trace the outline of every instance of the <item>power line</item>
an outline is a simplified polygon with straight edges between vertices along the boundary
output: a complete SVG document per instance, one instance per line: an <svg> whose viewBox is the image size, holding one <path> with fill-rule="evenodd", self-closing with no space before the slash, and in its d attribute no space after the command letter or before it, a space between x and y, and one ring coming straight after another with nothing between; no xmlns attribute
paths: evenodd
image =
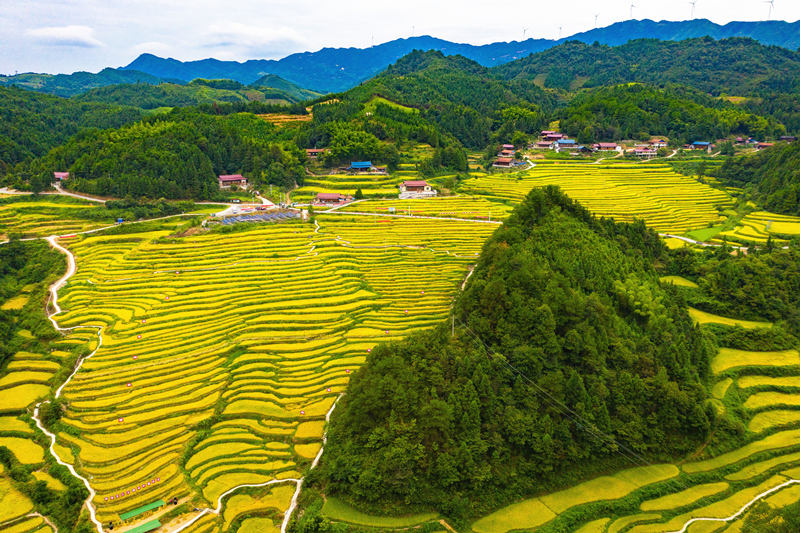
<svg viewBox="0 0 800 533"><path fill-rule="evenodd" d="M527 382L542 395L544 399L592 437L607 444L614 444L617 448L617 452L635 464L645 466L653 466L650 462L639 454L618 441L612 436L604 433L595 427L592 423L570 408L555 398L547 391L514 366L501 354L492 353L483 341L465 324L459 320L459 325L463 327L483 349L485 354L491 359L494 354L515 373Z"/></svg>

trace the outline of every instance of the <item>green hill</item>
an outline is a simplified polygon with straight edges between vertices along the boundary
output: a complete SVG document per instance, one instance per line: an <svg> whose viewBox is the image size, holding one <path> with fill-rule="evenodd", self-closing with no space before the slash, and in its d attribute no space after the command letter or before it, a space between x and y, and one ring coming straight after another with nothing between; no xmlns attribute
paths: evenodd
<svg viewBox="0 0 800 533"><path fill-rule="evenodd" d="M140 119L144 116L141 110L130 107L115 106L106 104L77 102L68 99L33 92L14 87L0 88L0 174L19 162L43 155L52 148L63 143L71 136L86 128L106 128L119 127Z"/></svg>
<svg viewBox="0 0 800 533"><path fill-rule="evenodd" d="M626 84L581 91L570 101L568 106L558 112L560 130L583 143L637 138L646 140L653 136L666 136L676 145L694 141L719 139L734 135L753 136L757 138L773 138L785 133L785 128L774 119L769 119L749 113L740 107L682 86L672 86L662 89L640 84Z"/></svg>
<svg viewBox="0 0 800 533"><path fill-rule="evenodd" d="M326 495L341 496L367 509L432 508L457 520L480 514L523 495L554 489L591 475L645 460L661 460L687 453L705 440L714 414L704 407L706 378L714 346L693 325L685 305L673 288L662 288L652 264L667 254L656 233L640 224L629 225L597 220L554 187L533 190L501 228L488 240L467 286L454 305L454 337L449 321L437 329L415 334L403 341L379 345L368 355L366 365L356 372L331 419L328 441L316 482Z"/></svg>
<svg viewBox="0 0 800 533"><path fill-rule="evenodd" d="M782 214L800 215L800 142L782 143L751 156L739 156L728 160L715 172L716 176L734 186L746 188L756 202L768 209Z"/></svg>
<svg viewBox="0 0 800 533"><path fill-rule="evenodd" d="M296 102L311 100L322 96L322 94L311 90L305 89L278 76L273 74L267 74L249 85L251 87L256 88L267 94L274 92L274 94L282 94L290 97Z"/></svg>
<svg viewBox="0 0 800 533"><path fill-rule="evenodd" d="M89 89L110 85L138 83L155 84L166 81L162 78L135 70L122 70L106 68L97 73L83 72L76 72L72 74L54 74L26 73L9 76L0 76L0 86L17 86L25 89L67 97L81 93Z"/></svg>
<svg viewBox="0 0 800 533"><path fill-rule="evenodd" d="M699 38L679 41L660 41L652 39L635 40L616 47L571 41L550 49L491 69L494 75L503 80L527 80L541 86L566 90L631 82L658 84L676 83L686 85L714 95L721 94L746 95L776 92L794 92L800 90L800 52L773 46L765 46L748 38L733 38L716 41L710 38Z"/></svg>

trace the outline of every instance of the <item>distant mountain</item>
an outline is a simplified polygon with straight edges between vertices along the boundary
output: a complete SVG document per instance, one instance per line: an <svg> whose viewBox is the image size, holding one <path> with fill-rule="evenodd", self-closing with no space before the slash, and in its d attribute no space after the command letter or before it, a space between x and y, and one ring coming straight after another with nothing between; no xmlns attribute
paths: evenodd
<svg viewBox="0 0 800 533"><path fill-rule="evenodd" d="M57 95L57 96L68 97L81 93L89 89L111 85L131 83L139 83L158 84L166 80L141 71L106 68L97 73L79 72L71 74L48 74L26 73L9 76L0 75L0 86L17 86L25 89Z"/></svg>
<svg viewBox="0 0 800 533"><path fill-rule="evenodd" d="M523 41L500 42L480 46L456 43L428 36L399 39L368 48L324 48L316 52L296 53L279 60L223 61L212 59L185 62L144 54L122 69L142 71L161 78L175 78L187 81L197 78L228 78L248 84L267 74L275 74L298 85L321 92L337 92L348 89L373 76L395 61L416 49L441 51L446 55L462 55L486 66L494 66L536 53L570 40L592 44L596 41L602 44L617 45L625 43L632 39L649 38L664 40L678 40L708 36L717 39L740 36L753 38L764 44L796 49L800 46L800 21L792 23L780 21L746 22L733 22L723 26L704 19L678 22L643 20L629 20L578 34L560 40L530 39Z"/></svg>
<svg viewBox="0 0 800 533"><path fill-rule="evenodd" d="M653 39L640 39L615 47L597 44L589 45L574 40L545 51L492 69L494 75L506 80L532 81L541 86L569 90L631 82L640 82L660 85L674 83L690 86L715 95L723 93L741 96L779 92L795 92L800 90L800 53L775 46L766 46L748 38L733 38L717 40L706 37L679 41L660 41Z"/></svg>

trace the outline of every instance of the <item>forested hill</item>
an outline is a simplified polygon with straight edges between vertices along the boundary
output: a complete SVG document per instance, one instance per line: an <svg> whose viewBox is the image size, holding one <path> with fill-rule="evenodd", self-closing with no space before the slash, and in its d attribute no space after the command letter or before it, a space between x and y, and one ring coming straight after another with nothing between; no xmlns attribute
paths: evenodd
<svg viewBox="0 0 800 533"><path fill-rule="evenodd" d="M545 111L555 106L555 97L530 83L504 82L490 77L488 69L462 56L447 56L437 51L421 51L417 50L404 57L371 80L345 93L347 101L366 102L375 94L396 102L421 109L424 117L468 147L483 148L495 136L512 135L516 129L530 134L547 125Z"/></svg>
<svg viewBox="0 0 800 533"><path fill-rule="evenodd" d="M800 215L800 142L782 143L751 156L740 156L727 160L716 173L717 177L735 186L746 188L756 202L768 209L782 214Z"/></svg>
<svg viewBox="0 0 800 533"><path fill-rule="evenodd" d="M110 68L106 68L97 73L83 72L77 72L70 74L58 74L54 75L48 74L26 73L9 76L0 76L0 86L17 86L25 89L67 97L72 96L93 88L117 84L145 83L150 84L157 84L168 80L146 73L134 70L122 70Z"/></svg>
<svg viewBox="0 0 800 533"><path fill-rule="evenodd" d="M558 111L560 130L584 143L636 138L646 139L652 136L666 136L677 146L700 139L722 139L732 135L751 136L759 139L776 138L785 133L785 128L774 118L765 118L749 112L724 100L710 97L698 91L682 86L670 86L659 88L634 83L582 91L575 96L566 107Z"/></svg>
<svg viewBox="0 0 800 533"><path fill-rule="evenodd" d="M50 95L40 94L13 87L0 89L0 175L17 163L45 154L52 148L63 143L71 136L85 128L112 128L131 123L143 117L143 112L139 109L96 103L82 103Z"/></svg>
<svg viewBox="0 0 800 533"><path fill-rule="evenodd" d="M714 414L705 404L705 381L714 347L694 325L674 288L661 286L652 264L666 253L656 233L640 224L629 225L597 220L554 187L535 189L486 243L476 268L455 306L455 336L451 338L449 321L437 329L414 334L402 341L380 345L368 355L366 365L357 371L333 415L321 468L311 476L325 493L397 512L405 506L433 508L457 520L480 514L520 496L557 488L600 471L629 465L637 460L628 450L654 461L689 453L706 438Z"/></svg>
<svg viewBox="0 0 800 533"><path fill-rule="evenodd" d="M146 109L153 109L161 107L181 107L212 103L261 102L276 104L292 104L322 96L317 93L303 89L276 76L261 78L255 85L247 86L232 80L212 80L198 79L186 84L162 83L157 85L136 83L132 84L112 85L90 90L74 97L76 100L130 105Z"/></svg>
<svg viewBox="0 0 800 533"><path fill-rule="evenodd" d="M572 41L543 52L494 68L493 73L501 79L533 81L542 86L567 90L630 82L639 82L655 84L677 83L693 87L711 94L751 95L777 91L794 92L800 90L800 52L772 46L764 46L751 39L734 38L715 41L709 37L679 41L637 40L616 47Z"/></svg>

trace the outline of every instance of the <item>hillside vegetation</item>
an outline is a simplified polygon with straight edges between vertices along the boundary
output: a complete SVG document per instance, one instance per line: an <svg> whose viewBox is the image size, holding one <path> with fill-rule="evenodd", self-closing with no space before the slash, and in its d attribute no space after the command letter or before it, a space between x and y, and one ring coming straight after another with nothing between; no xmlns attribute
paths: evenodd
<svg viewBox="0 0 800 533"><path fill-rule="evenodd" d="M13 87L0 89L0 175L17 163L46 154L50 149L65 142L69 137L86 128L108 128L119 127L141 119L143 115L142 111L131 107L123 107L97 103L81 103L53 96L34 93Z"/></svg>
<svg viewBox="0 0 800 533"><path fill-rule="evenodd" d="M793 215L800 215L800 143L795 142L777 145L752 156L740 156L727 160L716 173L717 176L735 186L747 188L755 201L774 212Z"/></svg>
<svg viewBox="0 0 800 533"><path fill-rule="evenodd" d="M362 505L397 509L402 505L431 507L459 520L491 508L520 495L554 488L613 465L628 465L639 457L664 458L685 453L704 440L714 415L702 407L713 347L693 325L685 306L673 292L660 286L651 262L666 253L656 234L644 226L598 221L554 187L533 190L502 227L489 238L465 290L455 304L455 336L451 338L449 325L373 349L364 367L355 374L332 419L326 453L317 478L327 494L343 496Z"/></svg>

